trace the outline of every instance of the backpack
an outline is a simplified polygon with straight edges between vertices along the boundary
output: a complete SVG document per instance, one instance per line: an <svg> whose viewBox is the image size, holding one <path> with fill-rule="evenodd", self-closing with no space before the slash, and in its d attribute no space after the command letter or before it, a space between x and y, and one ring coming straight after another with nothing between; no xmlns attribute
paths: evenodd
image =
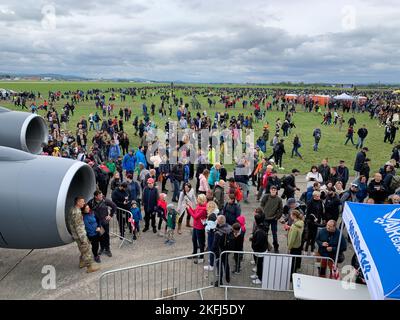
<svg viewBox="0 0 400 320"><path fill-rule="evenodd" d="M392 178L389 186L390 190L394 190L393 191L400 187L400 176L398 175L394 176Z"/></svg>
<svg viewBox="0 0 400 320"><path fill-rule="evenodd" d="M234 243L235 239L232 231L231 231L227 234L225 234L222 246L221 247L221 251L229 251L234 249Z"/></svg>

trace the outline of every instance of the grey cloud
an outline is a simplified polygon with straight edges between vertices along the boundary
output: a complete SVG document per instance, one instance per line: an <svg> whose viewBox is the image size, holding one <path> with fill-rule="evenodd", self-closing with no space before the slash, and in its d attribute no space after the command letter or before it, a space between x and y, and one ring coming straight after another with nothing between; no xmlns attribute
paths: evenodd
<svg viewBox="0 0 400 320"><path fill-rule="evenodd" d="M28 5L10 2L6 8L16 13L0 22L0 36L3 40L0 56L0 72L54 72L87 76L118 77L142 77L158 80L213 81L243 82L255 79L259 81L349 81L354 82L385 81L397 81L399 73L400 33L395 25L375 27L361 27L352 31L321 34L317 36L295 35L285 30L260 23L256 15L252 18L258 4L262 7L262 1L240 1L231 5L226 0L216 3L209 1L171 1L171 7L167 8L158 1L121 1L117 3L106 1L82 1L74 0L67 2L55 1L57 16L57 30L43 30L40 25L42 2L29 1Z"/></svg>

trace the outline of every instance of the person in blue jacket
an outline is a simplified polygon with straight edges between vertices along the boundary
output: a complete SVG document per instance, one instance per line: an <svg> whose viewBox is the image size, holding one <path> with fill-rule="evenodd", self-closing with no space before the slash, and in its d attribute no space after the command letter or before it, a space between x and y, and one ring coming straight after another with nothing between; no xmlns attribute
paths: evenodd
<svg viewBox="0 0 400 320"><path fill-rule="evenodd" d="M116 144L114 140L112 140L111 143L111 145L109 149L109 153L108 155L109 159L117 160L121 154L121 151L119 145Z"/></svg>
<svg viewBox="0 0 400 320"><path fill-rule="evenodd" d="M215 163L215 165L211 168L208 180L208 184L209 184L211 190L213 190L216 183L219 182L220 178L220 171L219 171L221 167L220 163Z"/></svg>
<svg viewBox="0 0 400 320"><path fill-rule="evenodd" d="M347 244L346 240L342 234L340 242L340 246L339 248L340 231L337 227L337 223L333 220L329 220L326 225L326 228L320 229L316 238L316 241L318 245L318 252L320 256L324 257L328 257L335 261L337 252L339 251L339 257L347 248ZM325 259L321 260L320 276L325 276L326 272L326 267L329 266L332 275L333 263ZM339 264L341 259L338 258Z"/></svg>
<svg viewBox="0 0 400 320"><path fill-rule="evenodd" d="M94 256L94 260L98 263L100 263L100 257L98 253L99 248L99 244L101 240L100 230L101 232L100 224L97 217L91 210L89 205L87 204L86 203L82 209L83 219L88 238L91 243L92 251L92 252Z"/></svg>
<svg viewBox="0 0 400 320"><path fill-rule="evenodd" d="M132 154L134 153L134 149L132 149L124 156L122 164L123 170L127 171L126 172L126 174L133 174L135 169L136 161L136 157Z"/></svg>
<svg viewBox="0 0 400 320"><path fill-rule="evenodd" d="M132 206L130 210L133 219L135 223L135 229L133 235L133 240L137 240L137 235L140 231L140 221L144 220L143 219L140 209L136 201L132 201Z"/></svg>
<svg viewBox="0 0 400 320"><path fill-rule="evenodd" d="M136 151L135 158L136 158L135 161L136 166L140 165L139 164L139 163L143 163L144 167L147 169L148 167L145 154L144 153L144 148L143 146L139 146L138 150Z"/></svg>
<svg viewBox="0 0 400 320"><path fill-rule="evenodd" d="M265 140L262 139L262 137L259 137L256 143L258 147L259 146L261 150L261 151L265 153L266 151L266 144Z"/></svg>

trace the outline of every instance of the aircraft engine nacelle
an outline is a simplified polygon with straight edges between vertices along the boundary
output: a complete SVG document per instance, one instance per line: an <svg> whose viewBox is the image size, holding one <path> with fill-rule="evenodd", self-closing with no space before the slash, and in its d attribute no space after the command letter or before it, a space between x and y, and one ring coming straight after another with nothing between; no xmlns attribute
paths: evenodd
<svg viewBox="0 0 400 320"><path fill-rule="evenodd" d="M39 154L42 150L42 143L47 143L48 139L48 131L45 120L41 117L37 115L24 112L12 111L2 107L0 107L0 146L4 146L28 152L34 154Z"/></svg>
<svg viewBox="0 0 400 320"><path fill-rule="evenodd" d="M92 197L96 187L95 175L91 167L84 163L75 160L38 155L42 150L42 144L48 142L48 132L45 120L38 115L21 112L16 112L0 107L0 247L18 249L37 249L55 247L70 243L72 239L67 222L69 212L74 203L75 196L83 196L86 201Z"/></svg>

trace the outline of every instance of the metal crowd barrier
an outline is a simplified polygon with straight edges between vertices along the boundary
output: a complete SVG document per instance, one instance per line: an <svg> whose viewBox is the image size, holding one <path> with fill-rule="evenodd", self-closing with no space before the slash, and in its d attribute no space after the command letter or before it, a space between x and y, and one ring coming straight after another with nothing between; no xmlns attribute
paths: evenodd
<svg viewBox="0 0 400 320"><path fill-rule="evenodd" d="M117 212L116 213L112 218L109 223L110 230L109 231L110 237L113 236L119 238L121 241L119 248L123 246L126 241L130 244L134 243L132 238L134 234L130 233L128 224L129 224L128 220L131 216L131 212L121 208L117 208ZM124 235L125 236L122 236L121 231L123 231Z"/></svg>
<svg viewBox="0 0 400 320"><path fill-rule="evenodd" d="M296 272L292 270L292 264L294 264L296 259L301 259L301 264L296 273L314 276L320 276L321 261L325 260L327 265L325 277L330 277L330 271L329 265L334 265L334 260L328 257L295 255L286 254L262 253L234 251L224 251L219 258L215 260L215 264L218 268L218 276L223 272L223 276L218 286L225 289L225 300L228 300L228 289L268 290L272 291L289 292L293 292L292 273ZM263 257L263 271L261 284L254 284L251 276L256 274L257 264L257 259ZM230 275L229 284L226 278L226 266L219 261L225 261L227 258ZM240 272L234 274L236 262L240 260ZM251 261L255 261L253 265Z"/></svg>
<svg viewBox="0 0 400 320"><path fill-rule="evenodd" d="M194 292L198 292L203 301L202 290L213 288L215 281L215 272L204 270L204 267L209 260L211 255L215 256L213 252L204 252L206 253L179 257L155 262L148 263L126 268L118 269L106 272L102 274L99 281L100 295L100 300L153 300L170 299L182 295ZM199 264L195 264L193 258L197 258L204 255L204 263Z"/></svg>

